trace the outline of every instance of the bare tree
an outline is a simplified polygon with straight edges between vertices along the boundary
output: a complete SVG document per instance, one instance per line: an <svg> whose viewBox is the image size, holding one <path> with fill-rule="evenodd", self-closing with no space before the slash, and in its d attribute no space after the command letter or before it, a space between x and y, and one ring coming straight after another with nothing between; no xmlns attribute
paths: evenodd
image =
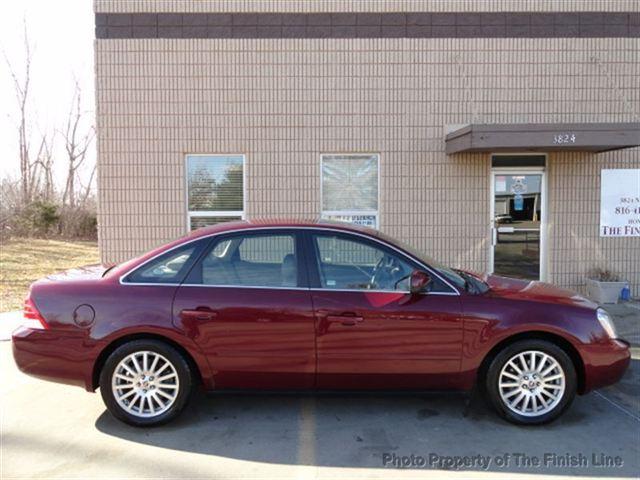
<svg viewBox="0 0 640 480"><path fill-rule="evenodd" d="M82 111L81 88L76 80L74 94L65 130L61 132L64 142L67 155L67 175L62 200L63 206L67 206L73 208L77 206L78 200L84 201L88 196L87 192L80 194L77 190L76 184L79 183L78 176L79 169L85 161L89 147L95 136L95 130L93 126L84 129L84 119L86 112ZM86 187L89 190L94 176L92 171L90 184ZM83 134L81 130L85 130Z"/></svg>
<svg viewBox="0 0 640 480"><path fill-rule="evenodd" d="M82 236L94 236L96 228L95 211L96 206L92 188L95 175L95 166L93 166L86 185L84 171L89 150L95 136L92 117L83 110L81 90L77 81L66 121L59 129L37 133L34 129L37 125L32 116L33 93L32 74L33 45L29 41L26 19L24 25L24 52L19 68L15 69L6 53L2 52L12 80L16 101L15 123L18 135L20 172L18 179L0 178L0 235L50 235L56 230L59 235ZM54 160L62 151L57 145L63 145L66 152L66 178L59 187L54 180Z"/></svg>
<svg viewBox="0 0 640 480"><path fill-rule="evenodd" d="M79 206L83 208L87 206L88 201L92 193L92 187L96 172L96 165L94 164L91 171L87 184L82 186L83 192L80 196Z"/></svg>
<svg viewBox="0 0 640 480"><path fill-rule="evenodd" d="M34 168L36 171L38 167L33 164L30 157L30 135L27 109L30 90L32 52L28 36L26 20L24 22L24 47L25 51L24 64L24 76L20 79L4 51L3 54L13 81L15 93L18 105L18 114L19 118L18 123L19 148L20 170L20 190L23 204L27 204L31 201L34 190L32 180L35 176Z"/></svg>
<svg viewBox="0 0 640 480"><path fill-rule="evenodd" d="M34 192L38 192L43 199L49 201L54 201L55 187L53 179L53 145L54 135L48 136L42 133L39 149L34 163L32 183L34 186Z"/></svg>

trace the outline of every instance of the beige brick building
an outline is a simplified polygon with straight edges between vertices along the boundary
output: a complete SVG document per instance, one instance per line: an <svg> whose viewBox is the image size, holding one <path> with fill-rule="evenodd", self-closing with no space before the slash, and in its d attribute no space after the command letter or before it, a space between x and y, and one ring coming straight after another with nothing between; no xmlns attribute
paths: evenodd
<svg viewBox="0 0 640 480"><path fill-rule="evenodd" d="M624 218L630 227L607 237L601 220L601 193L612 194L601 185L602 171L625 169L624 178L633 178L640 167L640 8L636 0L450 1L424 0L260 1L226 0L96 0L96 70L99 184L99 236L103 261L121 261L207 223L240 217L338 217L375 226L454 266L541 279L583 290L587 271L596 267L611 269L630 282L634 295L640 295L640 199ZM632 184L619 187L627 200Z"/></svg>

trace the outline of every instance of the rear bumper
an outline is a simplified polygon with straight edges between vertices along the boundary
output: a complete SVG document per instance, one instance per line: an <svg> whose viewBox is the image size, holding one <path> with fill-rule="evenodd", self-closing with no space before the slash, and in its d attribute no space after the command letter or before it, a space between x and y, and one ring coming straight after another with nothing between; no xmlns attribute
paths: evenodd
<svg viewBox="0 0 640 480"><path fill-rule="evenodd" d="M582 346L582 350L585 372L585 380L583 393L613 384L620 380L629 366L631 357L629 345L626 341L620 340L611 340L605 343L592 344Z"/></svg>
<svg viewBox="0 0 640 480"><path fill-rule="evenodd" d="M12 349L15 362L18 368L26 374L42 379L55 382L79 386L93 392L92 383L92 371L95 358L94 349L87 347L85 332L70 333L51 330L37 330L21 327L12 333Z"/></svg>

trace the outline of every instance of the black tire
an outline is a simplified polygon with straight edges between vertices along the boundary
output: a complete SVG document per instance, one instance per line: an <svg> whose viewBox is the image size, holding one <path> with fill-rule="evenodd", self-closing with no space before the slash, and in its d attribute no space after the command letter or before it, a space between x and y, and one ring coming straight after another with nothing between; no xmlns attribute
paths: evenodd
<svg viewBox="0 0 640 480"><path fill-rule="evenodd" d="M155 426L167 423L177 417L186 406L193 390L193 374L188 363L181 353L171 346L161 341L140 339L128 342L115 349L108 357L100 373L100 389L103 400L107 408L114 417L130 425L141 427ZM116 400L112 386L112 378L115 370L120 362L132 353L144 351L154 352L160 355L170 362L177 374L179 388L174 401L167 410L155 416L144 417L133 414L123 408Z"/></svg>
<svg viewBox="0 0 640 480"><path fill-rule="evenodd" d="M501 416L512 423L523 425L538 425L548 423L554 420L566 410L575 398L577 387L577 380L575 367L571 359L564 350L549 341L533 339L519 341L507 346L495 356L488 369L485 381L485 393L490 403ZM564 374L564 392L553 408L548 411L538 415L528 412L531 416L519 414L508 406L501 397L499 385L499 377L506 364L515 356L525 351L538 351L550 356L559 364Z"/></svg>

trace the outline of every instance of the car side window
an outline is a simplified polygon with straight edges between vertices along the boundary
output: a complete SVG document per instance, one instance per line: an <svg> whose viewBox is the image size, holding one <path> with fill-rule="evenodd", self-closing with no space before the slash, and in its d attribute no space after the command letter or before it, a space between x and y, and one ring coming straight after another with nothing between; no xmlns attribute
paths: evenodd
<svg viewBox="0 0 640 480"><path fill-rule="evenodd" d="M198 248L198 244L193 243L170 251L149 262L141 267L137 269L126 277L125 282L132 283L152 283L156 284L175 283L180 283L192 263L194 254Z"/></svg>
<svg viewBox="0 0 640 480"><path fill-rule="evenodd" d="M296 242L293 234L250 234L248 235L238 235L215 242L198 267L200 276L198 283L205 285L218 286L279 287L298 287L298 280Z"/></svg>
<svg viewBox="0 0 640 480"><path fill-rule="evenodd" d="M347 238L343 236L327 234L314 234L313 238L316 249L319 275L322 288L330 289L357 290L384 290L409 292L410 275L415 268L399 256L392 253L385 249L357 239Z"/></svg>

